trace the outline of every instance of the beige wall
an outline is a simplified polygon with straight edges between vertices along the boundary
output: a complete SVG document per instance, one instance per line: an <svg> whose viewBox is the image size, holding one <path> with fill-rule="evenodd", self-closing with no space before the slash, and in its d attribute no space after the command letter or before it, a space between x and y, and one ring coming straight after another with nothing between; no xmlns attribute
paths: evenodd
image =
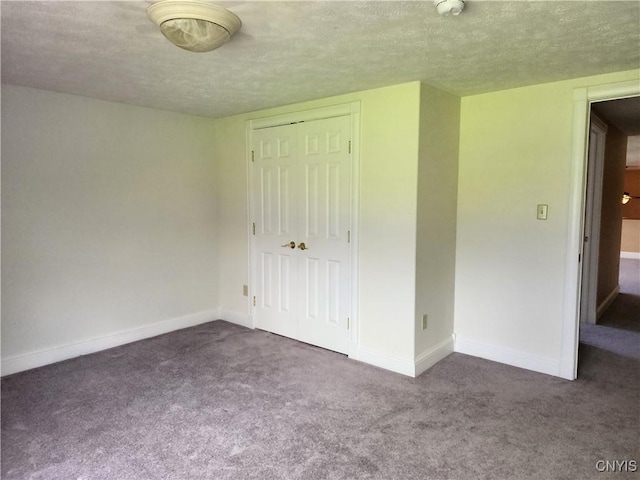
<svg viewBox="0 0 640 480"><path fill-rule="evenodd" d="M637 81L640 71L632 71L563 81L462 98L458 204L455 311L456 348L485 357L558 375L560 367L565 296L572 278L565 278L566 270L572 164L574 89L626 81ZM548 220L536 220L536 204L548 204Z"/></svg>
<svg viewBox="0 0 640 480"><path fill-rule="evenodd" d="M627 146L627 136L609 123L606 135L603 176L599 251L598 260L597 301L598 308L603 305L618 287L622 222L622 210L621 195L623 191Z"/></svg>
<svg viewBox="0 0 640 480"><path fill-rule="evenodd" d="M2 85L2 352L4 372L5 360L109 337L118 332L137 330L162 321L215 310L218 306L217 205L216 179L213 158L213 120L9 85Z"/></svg>
<svg viewBox="0 0 640 480"><path fill-rule="evenodd" d="M454 290L458 165L460 110L460 98L422 84L420 100L420 143L418 177L416 269L416 357L431 350L440 343L451 339L454 326ZM422 314L428 314L428 326L426 330L422 329Z"/></svg>
<svg viewBox="0 0 640 480"><path fill-rule="evenodd" d="M622 226L622 231L621 252L631 252L640 253L640 220L630 219L623 219Z"/></svg>

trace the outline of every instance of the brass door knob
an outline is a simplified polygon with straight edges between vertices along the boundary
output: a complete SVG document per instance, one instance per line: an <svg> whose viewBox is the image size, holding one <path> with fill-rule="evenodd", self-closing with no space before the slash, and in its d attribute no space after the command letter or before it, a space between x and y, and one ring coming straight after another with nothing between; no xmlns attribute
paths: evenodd
<svg viewBox="0 0 640 480"><path fill-rule="evenodd" d="M306 243L302 242L298 245L298 248L301 250L305 250L309 248L304 244Z"/></svg>
<svg viewBox="0 0 640 480"><path fill-rule="evenodd" d="M291 241L291 242L281 245L281 247L289 247L289 248L293 249L297 246L296 245L294 241Z"/></svg>

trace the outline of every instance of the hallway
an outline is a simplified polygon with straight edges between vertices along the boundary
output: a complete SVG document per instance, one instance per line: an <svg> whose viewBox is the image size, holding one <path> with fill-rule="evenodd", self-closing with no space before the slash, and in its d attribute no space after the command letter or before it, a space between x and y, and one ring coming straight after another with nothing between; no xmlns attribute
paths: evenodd
<svg viewBox="0 0 640 480"><path fill-rule="evenodd" d="M582 345L587 345L611 352L626 357L640 359L640 259L634 259L622 258L620 262L620 293L616 299L604 313L596 325L583 323L580 327L581 354L583 350Z"/></svg>

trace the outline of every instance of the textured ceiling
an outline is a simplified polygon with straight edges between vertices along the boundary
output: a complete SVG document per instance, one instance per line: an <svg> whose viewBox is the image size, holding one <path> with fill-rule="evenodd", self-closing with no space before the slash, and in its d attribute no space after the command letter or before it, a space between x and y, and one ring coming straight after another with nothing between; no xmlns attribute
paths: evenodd
<svg viewBox="0 0 640 480"><path fill-rule="evenodd" d="M640 97L627 98L615 100L594 103L592 106L596 113L605 118L610 123L617 127L623 133L628 136L635 136L640 135Z"/></svg>
<svg viewBox="0 0 640 480"><path fill-rule="evenodd" d="M415 1L315 1L275 2L263 1L217 2L241 16L244 26L231 42L214 52L200 54L183 51L169 43L146 17L147 1L106 2L5 1L1 2L2 82L206 116L217 117L361 90L418 80L461 96L582 76L638 68L640 64L640 1L470 1L460 17L438 17L431 0Z"/></svg>
<svg viewBox="0 0 640 480"><path fill-rule="evenodd" d="M640 97L629 98L593 103L592 107L598 115L602 117L610 124L612 124L628 137L627 148L627 167L640 168Z"/></svg>

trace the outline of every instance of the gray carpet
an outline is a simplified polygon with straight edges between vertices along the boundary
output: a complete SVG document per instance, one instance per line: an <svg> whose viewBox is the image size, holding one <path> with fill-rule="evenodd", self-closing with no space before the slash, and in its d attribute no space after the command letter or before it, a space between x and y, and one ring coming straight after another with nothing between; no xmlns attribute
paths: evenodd
<svg viewBox="0 0 640 480"><path fill-rule="evenodd" d="M640 260L634 259L621 259L620 268L620 294L604 313L596 325L582 323L580 327L580 342L592 346L628 357L640 359Z"/></svg>
<svg viewBox="0 0 640 480"><path fill-rule="evenodd" d="M267 333L218 321L7 377L2 380L2 479L180 479L536 479L637 479L637 473L597 473L597 460L639 460L639 361L590 346L581 346L580 380L572 382L454 353L417 379L411 379L350 360L343 356Z"/></svg>
<svg viewBox="0 0 640 480"><path fill-rule="evenodd" d="M631 259L621 258L620 263L620 275L619 279L620 293L616 299L598 321L598 325L614 328L628 330L640 333L640 259Z"/></svg>

